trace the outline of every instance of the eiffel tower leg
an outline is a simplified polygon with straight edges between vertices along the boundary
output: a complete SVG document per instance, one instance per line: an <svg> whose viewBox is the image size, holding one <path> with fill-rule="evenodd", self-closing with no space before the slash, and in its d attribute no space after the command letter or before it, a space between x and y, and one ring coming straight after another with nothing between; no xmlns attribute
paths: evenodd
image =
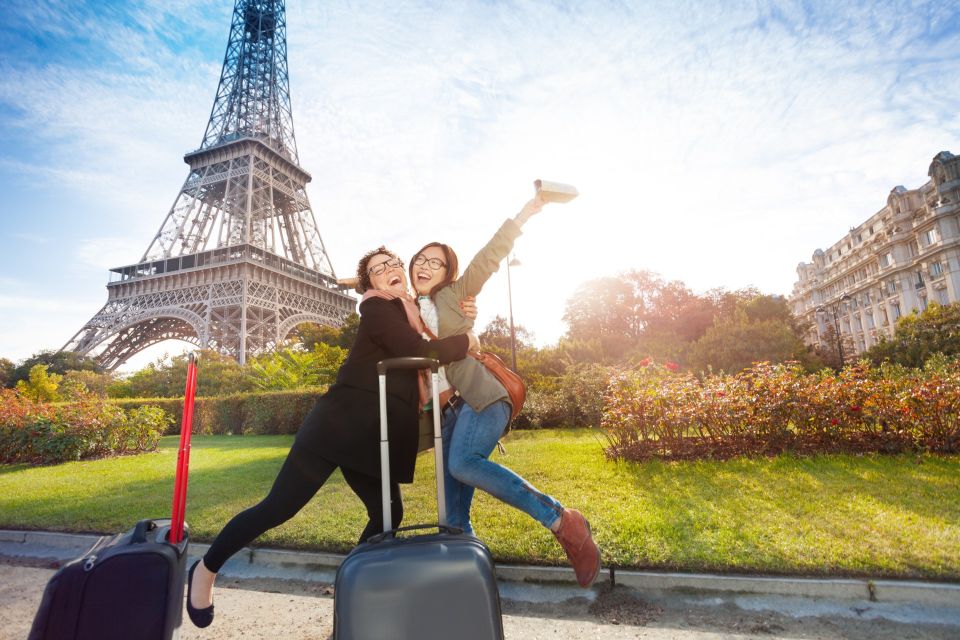
<svg viewBox="0 0 960 640"><path fill-rule="evenodd" d="M248 311L246 285L244 281L244 290L243 297L240 309L240 324L239 347L238 361L242 365L246 365L247 341L247 319Z"/></svg>
<svg viewBox="0 0 960 640"><path fill-rule="evenodd" d="M109 313L108 304L73 338L63 348L92 357L107 370L113 370L140 351L165 340L178 339L202 347L198 331L199 318L183 309L159 309L140 315L124 324Z"/></svg>

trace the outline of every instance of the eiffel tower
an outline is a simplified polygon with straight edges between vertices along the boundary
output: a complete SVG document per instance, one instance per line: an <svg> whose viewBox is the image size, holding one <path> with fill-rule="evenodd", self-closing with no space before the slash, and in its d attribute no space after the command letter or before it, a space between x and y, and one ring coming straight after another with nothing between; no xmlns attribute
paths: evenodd
<svg viewBox="0 0 960 640"><path fill-rule="evenodd" d="M144 348L168 339L179 339L235 357L240 362L276 347L299 323L311 322L339 327L356 303L337 282L304 188L312 176L300 166L292 121L287 62L285 8L283 0L236 0L229 38L216 97L200 148L183 156L191 170L160 229L137 264L111 269L107 303L62 349L94 356L100 364L111 371Z"/></svg>

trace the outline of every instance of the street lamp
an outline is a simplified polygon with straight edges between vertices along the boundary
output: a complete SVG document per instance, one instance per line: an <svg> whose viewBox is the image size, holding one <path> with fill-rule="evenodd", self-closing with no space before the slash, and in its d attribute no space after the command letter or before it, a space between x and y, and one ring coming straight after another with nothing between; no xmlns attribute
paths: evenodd
<svg viewBox="0 0 960 640"><path fill-rule="evenodd" d="M510 333L511 339L512 365L512 370L517 371L516 343L515 332L512 308L512 291L510 271L510 267L522 266L521 262L515 258L511 258L507 264L508 292L509 314Z"/></svg>
<svg viewBox="0 0 960 640"><path fill-rule="evenodd" d="M820 306L815 309L818 314L824 314L829 309L832 314L834 324L836 344L840 361L840 369L843 369L845 362L843 350L842 339L838 318L838 311L841 303L848 301L852 298L844 292L837 301L832 304L824 306Z"/></svg>

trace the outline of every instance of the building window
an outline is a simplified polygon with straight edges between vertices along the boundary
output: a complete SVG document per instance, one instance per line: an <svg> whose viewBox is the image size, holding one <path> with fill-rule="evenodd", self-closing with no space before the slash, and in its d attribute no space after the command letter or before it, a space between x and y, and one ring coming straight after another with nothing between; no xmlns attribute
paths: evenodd
<svg viewBox="0 0 960 640"><path fill-rule="evenodd" d="M948 304L949 300L946 288L936 289L936 294L939 304L944 305Z"/></svg>
<svg viewBox="0 0 960 640"><path fill-rule="evenodd" d="M939 277L943 274L943 270L941 262L934 262L930 264L929 271L931 278L935 278Z"/></svg>
<svg viewBox="0 0 960 640"><path fill-rule="evenodd" d="M889 324L889 317L886 308L882 308L881 310L882 316L882 325L884 326L888 326Z"/></svg>
<svg viewBox="0 0 960 640"><path fill-rule="evenodd" d="M885 268L893 264L893 259L892 254L888 252L888 253L882 255L879 259L880 267Z"/></svg>
<svg viewBox="0 0 960 640"><path fill-rule="evenodd" d="M935 227L929 229L922 234L923 246L929 246L936 243L938 239L937 231Z"/></svg>
<svg viewBox="0 0 960 640"><path fill-rule="evenodd" d="M920 269L915 272L915 288L921 288L925 286L925 281L923 277L923 273Z"/></svg>
<svg viewBox="0 0 960 640"><path fill-rule="evenodd" d="M866 320L868 329L873 329L875 328L875 324L873 316L873 314L869 312L867 312L866 316Z"/></svg>
<svg viewBox="0 0 960 640"><path fill-rule="evenodd" d="M899 302L890 304L894 322L901 317L901 312Z"/></svg>

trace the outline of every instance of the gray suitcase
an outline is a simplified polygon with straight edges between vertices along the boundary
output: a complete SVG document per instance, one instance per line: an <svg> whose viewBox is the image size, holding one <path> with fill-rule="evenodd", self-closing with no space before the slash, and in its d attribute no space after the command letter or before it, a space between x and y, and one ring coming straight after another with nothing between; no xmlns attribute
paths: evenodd
<svg viewBox="0 0 960 640"><path fill-rule="evenodd" d="M378 362L381 426L381 467L385 531L358 546L344 559L336 574L334 596L334 639L339 640L424 640L456 638L460 640L490 640L503 638L502 619L494 566L489 550L479 539L446 526L442 468L443 458L439 411L434 411L434 436L439 524L392 528L389 494L389 464L386 413L386 374L388 370L431 368L434 408L439 406L438 377L439 362L428 358L394 358ZM396 536L400 532L427 529L432 533L406 537Z"/></svg>

